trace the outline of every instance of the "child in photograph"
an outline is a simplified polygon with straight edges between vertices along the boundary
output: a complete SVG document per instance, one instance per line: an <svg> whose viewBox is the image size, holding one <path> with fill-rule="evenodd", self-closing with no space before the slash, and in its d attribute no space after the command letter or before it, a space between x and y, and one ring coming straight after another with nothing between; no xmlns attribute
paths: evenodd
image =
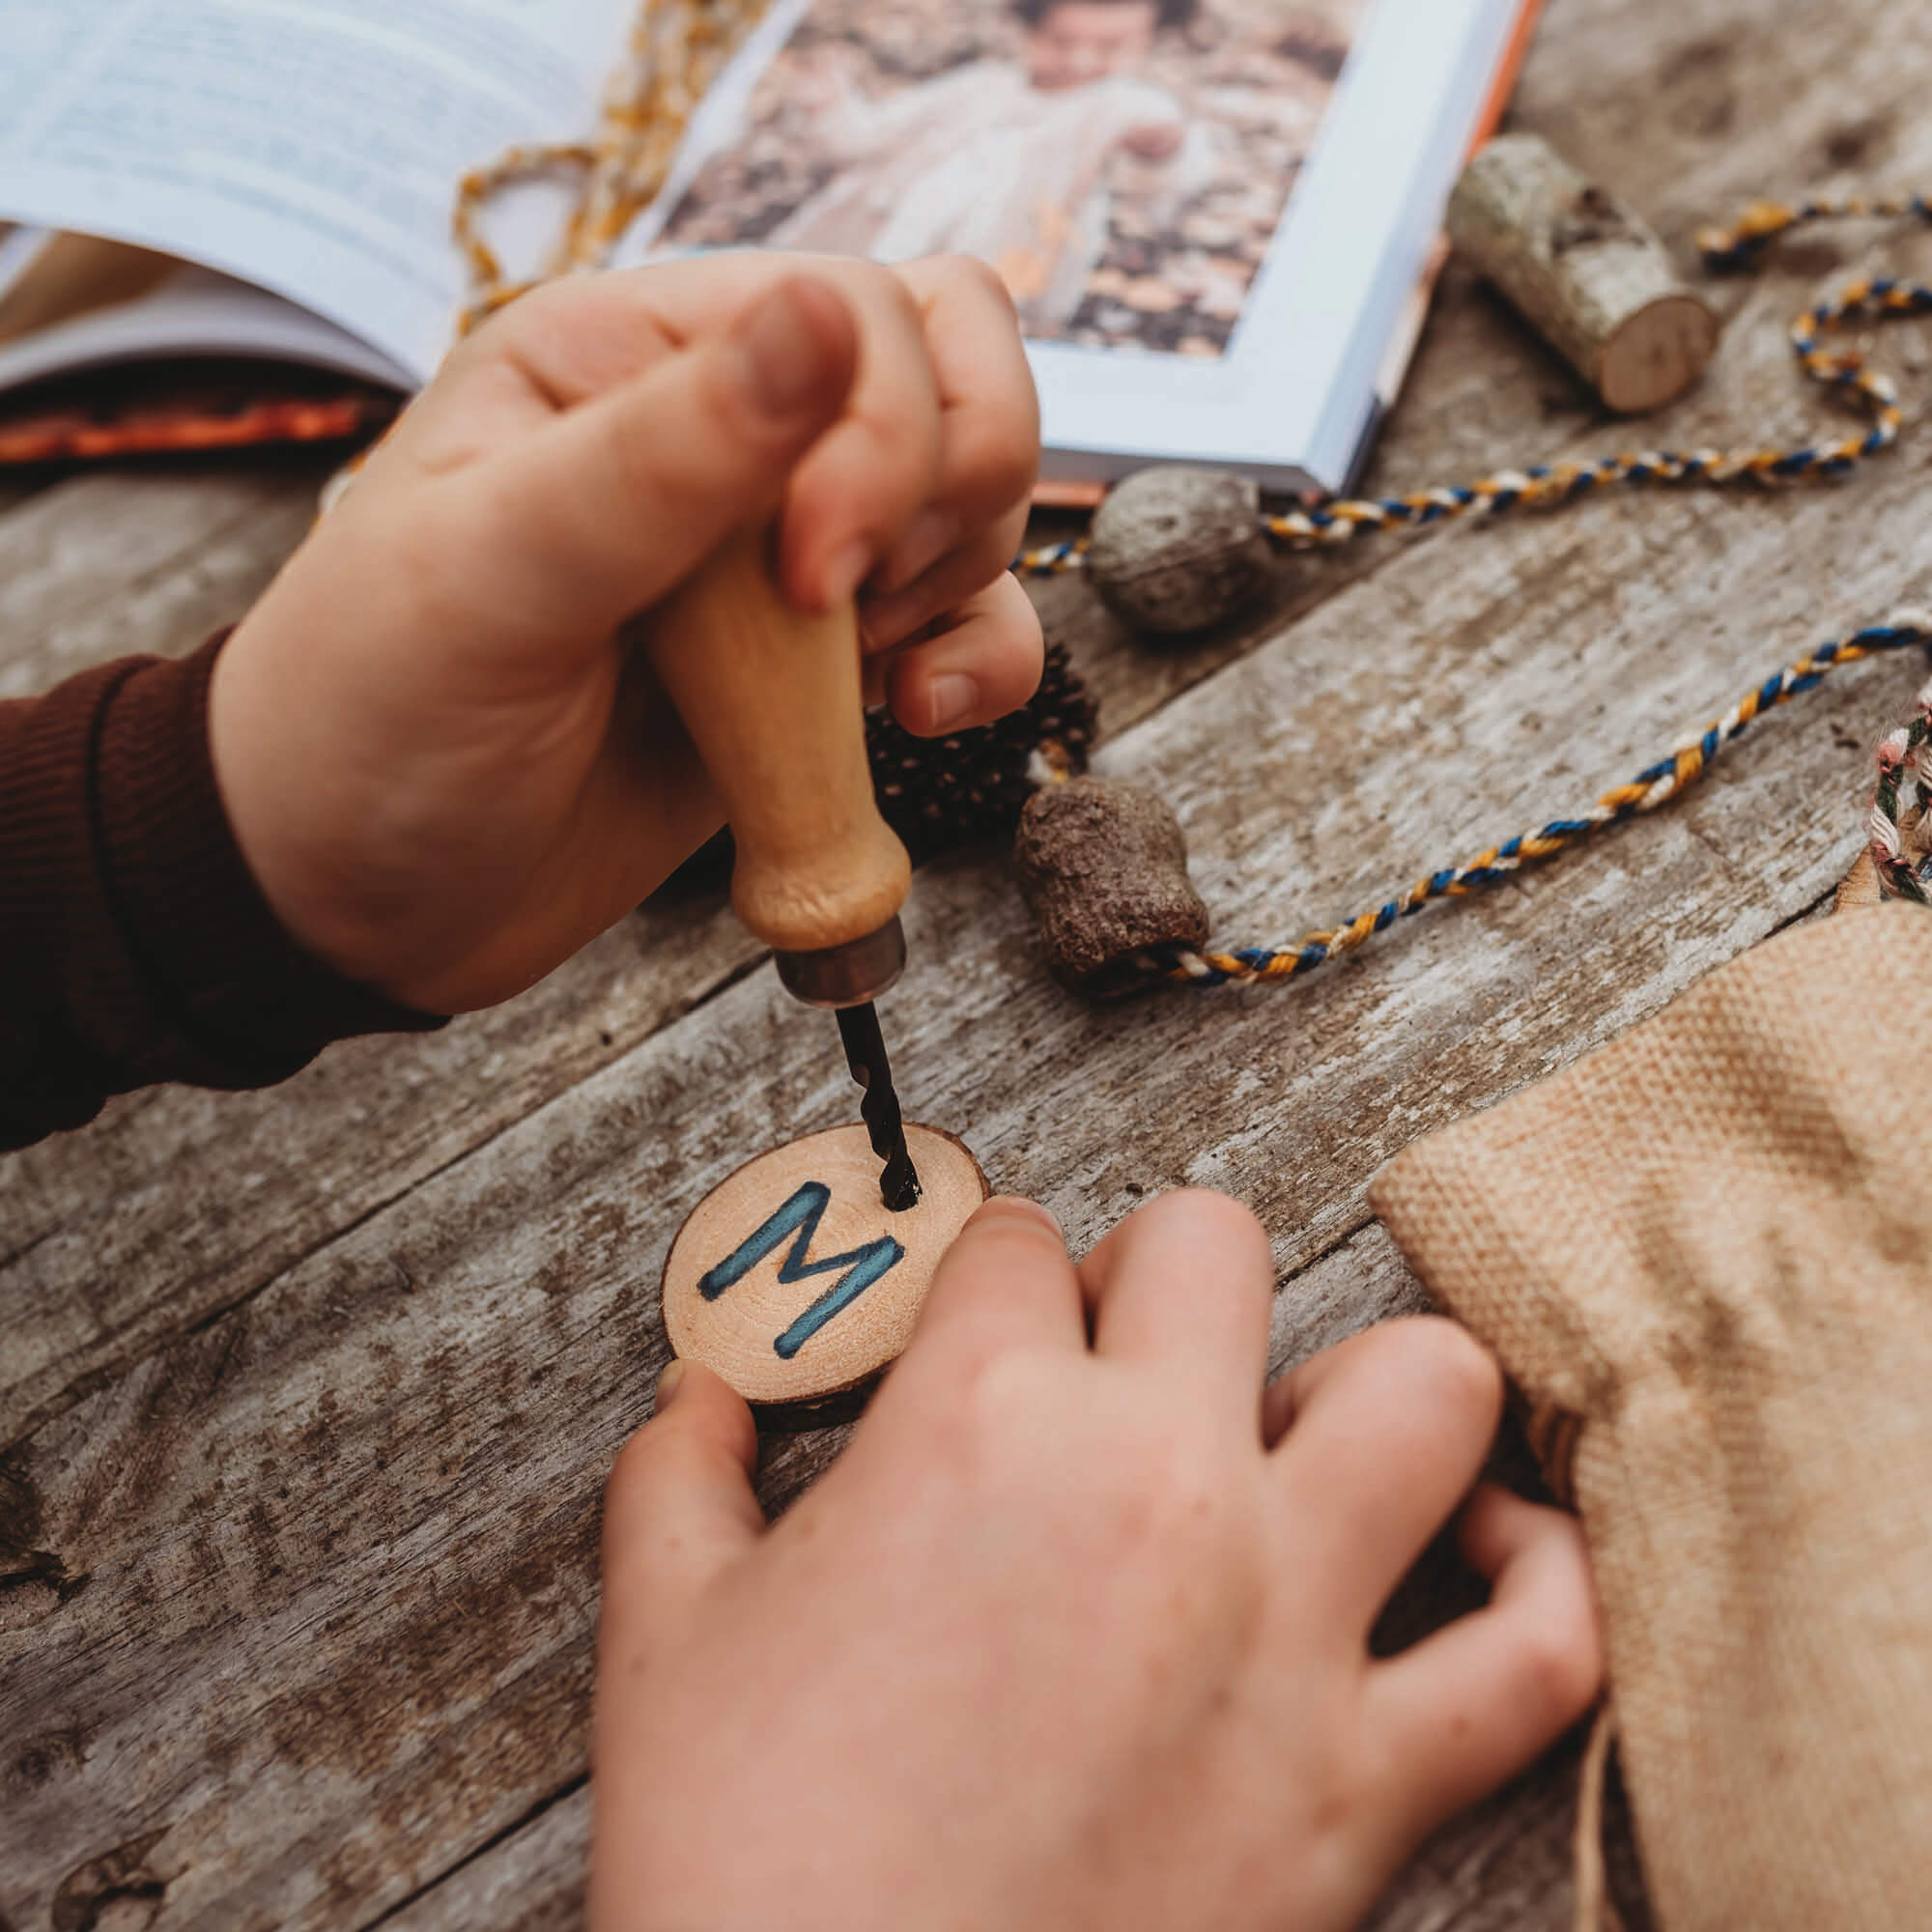
<svg viewBox="0 0 1932 1932"><path fill-rule="evenodd" d="M818 51L794 96L817 110L812 133L841 171L768 238L772 246L897 261L933 253L970 253L994 268L1015 300L1026 334L1045 339L1063 334L1106 246L1110 222L1109 170L1118 155L1168 169L1177 192L1212 173L1207 141L1170 92L1135 77L1161 30L1186 24L1196 0L1013 0L1024 32L1022 58L974 61L884 99L868 100L858 90L853 65L831 46Z"/></svg>

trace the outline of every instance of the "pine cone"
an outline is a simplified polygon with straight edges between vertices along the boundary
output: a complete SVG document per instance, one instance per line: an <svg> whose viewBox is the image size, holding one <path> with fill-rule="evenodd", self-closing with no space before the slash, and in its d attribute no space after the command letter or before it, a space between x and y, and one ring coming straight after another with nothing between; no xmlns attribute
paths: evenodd
<svg viewBox="0 0 1932 1932"><path fill-rule="evenodd" d="M1064 645L1048 645L1040 687L1027 705L993 724L935 740L914 737L885 712L867 715L867 750L881 815L906 845L914 864L971 842L1010 839L1035 782L1030 771L1036 751L1065 775L1085 773L1095 726L1097 703L1072 668ZM729 879L734 850L728 827L696 852L658 891L668 898L716 890Z"/></svg>
<svg viewBox="0 0 1932 1932"><path fill-rule="evenodd" d="M1010 838L1036 783L1030 773L1036 751L1065 773L1084 773L1098 713L1095 700L1072 668L1064 645L1049 645L1040 687L1026 706L992 724L939 739L917 738L885 713L868 717L867 738L880 813L905 844L915 864L970 842Z"/></svg>

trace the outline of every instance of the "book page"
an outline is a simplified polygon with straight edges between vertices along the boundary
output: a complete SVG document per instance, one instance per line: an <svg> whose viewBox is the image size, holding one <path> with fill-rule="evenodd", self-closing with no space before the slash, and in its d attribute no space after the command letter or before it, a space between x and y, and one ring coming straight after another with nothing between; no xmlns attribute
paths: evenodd
<svg viewBox="0 0 1932 1932"><path fill-rule="evenodd" d="M593 130L604 75L618 56L637 0L0 0L0 219L86 231L187 257L274 291L362 337L423 381L445 352L465 288L465 267L449 237L457 178L515 143L582 138ZM498 230L513 257L528 250L539 209L524 205L522 233Z"/></svg>

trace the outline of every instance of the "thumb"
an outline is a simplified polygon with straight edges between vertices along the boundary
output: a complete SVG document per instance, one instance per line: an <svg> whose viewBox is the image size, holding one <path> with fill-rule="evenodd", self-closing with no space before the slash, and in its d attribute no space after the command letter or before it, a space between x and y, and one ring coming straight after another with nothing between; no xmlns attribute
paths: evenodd
<svg viewBox="0 0 1932 1932"><path fill-rule="evenodd" d="M860 356L857 324L842 295L818 277L788 275L747 305L727 327L656 362L642 374L571 410L473 472L492 554L514 536L513 552L545 559L547 583L586 622L611 627L666 595L733 530L776 512L794 465L841 413Z"/></svg>
<svg viewBox="0 0 1932 1932"><path fill-rule="evenodd" d="M605 1671L627 1657L653 1652L679 1625L718 1577L758 1543L766 1524L750 1481L757 1454L756 1431L748 1406L723 1378L699 1364L672 1360L660 1381L656 1414L621 1451L606 1489L603 1530L603 1607L600 1637Z"/></svg>

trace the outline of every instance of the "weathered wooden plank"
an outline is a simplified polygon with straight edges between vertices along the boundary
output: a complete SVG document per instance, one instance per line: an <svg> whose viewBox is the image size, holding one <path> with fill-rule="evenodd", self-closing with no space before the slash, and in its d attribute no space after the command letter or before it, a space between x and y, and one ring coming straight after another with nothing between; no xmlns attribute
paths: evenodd
<svg viewBox="0 0 1932 1932"><path fill-rule="evenodd" d="M0 517L0 698L32 695L89 664L132 651L181 652L245 610L311 522L322 469L310 458L301 462L92 473L55 485Z"/></svg>
<svg viewBox="0 0 1932 1932"><path fill-rule="evenodd" d="M595 1488L608 1454L643 1407L655 1229L750 1146L847 1108L838 1069L757 976L542 1108L287 1272L269 1235L242 1305L115 1378L18 1447L7 1533L49 1559L7 1591L0 1677L26 1741L0 1771L0 1908L33 1924L65 1872L167 1827L139 1856L167 1882L163 1924L244 1918L355 1923L415 1892L503 1831L506 1850L554 1817L548 1852L487 1894L493 1923L522 1919L572 1856L570 1798L514 1829L582 1772ZM1005 1182L1036 1185L1084 1236L1166 1179L1224 1178L1262 1208L1284 1264L1359 1250L1360 1179L1394 1146L1612 1033L1824 890L1852 844L1863 743L1917 669L1861 670L1761 732L1696 801L1477 907L1431 916L1307 989L1089 1015L1032 980L1022 921L995 876L955 863L922 885L915 977L889 1018L913 1097L971 1137ZM1932 558L1909 513L1926 465L1916 446L1853 494L1764 504L1605 503L1548 526L1432 538L1120 744L1113 756L1180 799L1224 935L1277 938L1411 869L1623 775L1673 725L1719 709L1794 631L1804 639L1926 584ZM1540 1783L1461 1869L1397 1894L1401 1924L1565 1923L1548 1785ZM1804 275L1775 272L1741 299L1758 312L1743 357L1670 423L1729 440L1761 392L1797 434L1817 417L1773 338ZM1858 26L1855 8L1790 10L1804 102L1779 99L1779 130L1816 126L1825 50ZM1579 90L1642 38L1628 8L1558 4ZM1678 7L1647 43L1667 64L1749 8ZM1664 87L1630 152L1674 153L1689 96ZM728 1085L744 1090L673 1147L639 1151L651 1116L685 1120ZM827 1453L824 1439L798 1438L772 1459L767 1492L788 1493ZM1489 1917L1508 1859L1543 1875L1508 1920ZM59 1296L97 1262L77 1242L39 1286ZM1875 77L1880 107L1914 84L1904 63ZM1627 186L1618 166L1552 128L1595 170ZM69 1208L101 1218L113 1173ZM163 1121L142 1170L158 1178L173 1129ZM158 1320L104 1374L176 1330ZM1114 1122L1123 1104L1148 1130L1122 1147ZM164 1264L148 1280L162 1309L175 1289ZM1747 126L1761 160L1792 163Z"/></svg>
<svg viewBox="0 0 1932 1932"><path fill-rule="evenodd" d="M1924 127L1912 96L1925 54L1897 9L1835 5L1833 0L1781 0L1774 14L1734 0L1690 0L1668 7L1599 1L1548 7L1513 104L1512 123L1544 133L1590 172L1636 201L1666 239L1684 243L1724 206L1818 187L1870 186L1923 178Z"/></svg>
<svg viewBox="0 0 1932 1932"><path fill-rule="evenodd" d="M10 1208L0 1237L0 1325L11 1341L0 1360L0 1444L148 1347L246 1293L319 1240L475 1146L760 956L709 901L696 940L688 908L649 911L639 929L629 923L535 992L490 1016L465 1020L414 1058L399 1060L388 1043L342 1047L272 1097L160 1093L118 1101L98 1126L0 1163L0 1193ZM310 478L262 478L254 495L228 472L183 480L185 502L151 495L152 478L98 477L71 485L30 522L0 520L0 568L11 555L23 569L11 624L0 615L0 680L29 690L122 649L184 650L241 609L308 525ZM1347 556L1284 566L1293 594L1268 618L1187 650L1149 649L1126 638L1076 580L1037 586L1056 635L1065 635L1104 698L1103 727L1117 733L1391 557L1394 548L1367 546ZM1460 387L1422 381L1411 393L1404 444L1427 446L1438 429L1427 403L1432 386L1449 390L1442 430L1454 449L1469 435ZM178 1250L181 1201L199 1201L186 1255ZM1478 310L1476 331L1503 332L1464 289L1454 311ZM370 1123L381 1122L386 1157L368 1159ZM118 1210L104 1235L97 1208L110 1190ZM257 1177L237 1211L233 1176ZM79 1272L93 1285L77 1295L62 1290Z"/></svg>
<svg viewBox="0 0 1932 1932"><path fill-rule="evenodd" d="M48 479L25 472L0 472L0 515L4 515L49 485Z"/></svg>
<svg viewBox="0 0 1932 1932"><path fill-rule="evenodd" d="M8 1203L0 1242L0 1445L154 1347L244 1298L303 1254L487 1141L510 1122L628 1049L760 955L715 895L694 909L629 919L520 1000L405 1045L384 1038L343 1043L280 1090L234 1096L175 1088L115 1101L95 1126L0 1160L0 1196Z"/></svg>
<svg viewBox="0 0 1932 1932"><path fill-rule="evenodd" d="M20 1445L15 1475L37 1499L43 1581L13 1592L35 1666L18 1703L26 1735L53 1734L76 1707L92 1713L90 1753L8 1807L5 1868L30 1874L29 1913L68 1868L165 1822L184 1920L258 1910L298 1924L382 1909L580 1772L597 1483L663 1355L652 1314L656 1266L682 1210L752 1148L848 1115L851 1092L825 1037L757 972L320 1250L227 1315L157 1352ZM956 861L924 873L912 912L914 966L890 1013L909 1108L964 1131L996 1183L1042 1194L1082 1244L1152 1189L1205 1179L1244 1195L1268 1223L1283 1269L1298 1269L1361 1227L1367 1175L1418 1129L1486 1102L1619 1029L1830 889L1857 837L1860 756L1837 746L1918 675L1896 665L1810 698L1806 723L1769 726L1687 805L1466 908L1431 918L1294 993L1167 997L1095 1013L1037 978L1017 898L994 869ZM1580 787L1632 768L1676 720L1717 708L1763 661L1763 626L1829 593L1873 609L1931 562L1904 464L1865 486L1864 542L1818 582L1834 505L1814 496L1760 504L1683 502L1672 546L1655 551L1637 507L1489 533L1450 575L1419 547L1116 743L1110 760L1176 800L1224 923L1279 930L1295 901L1329 907L1538 813L1554 769ZM787 1486L816 1460L807 1443L773 1477ZM497 1766L483 1789L452 1775L458 1761ZM1363 634L1385 640L1373 661L1349 648Z"/></svg>
<svg viewBox="0 0 1932 1932"><path fill-rule="evenodd" d="M1812 699L1820 714L1810 728L1772 725L1740 758L1735 778L1719 780L1678 817L1643 826L1563 868L1527 881L1514 895L1413 925L1378 961L1368 956L1309 986L1301 997L1262 994L1091 1015L1033 982L1014 990L1009 975L1028 950L1018 913L998 883L970 866L940 868L923 891L916 980L896 1011L914 1019L901 1052L909 1092L944 1090L946 1120L965 1124L982 1153L1005 1150L1003 1181L1040 1185L1079 1235L1090 1235L1135 1199L1133 1190L1206 1174L1241 1186L1280 1231L1285 1262L1303 1256L1359 1217L1358 1179L1421 1121L1460 1111L1635 1016L1676 984L1823 890L1837 867L1854 812L1856 755L1822 741L1827 717L1852 739L1864 735L1854 724L1866 708L1849 687ZM145 1404L171 1405L195 1377L185 1354L246 1331L258 1318L284 1331L278 1344L292 1351L283 1366L299 1383L365 1388L366 1374L319 1366L307 1358L342 1312L342 1249L391 1281L447 1281L450 1261L442 1245L456 1227L563 1258L575 1246L565 1232L526 1227L530 1205L557 1186L578 1214L614 1218L614 1255L646 1234L632 1186L590 1188L571 1169L554 1119L537 1118L498 1142L519 1144L523 1168L487 1213L438 1207L440 1189L478 1185L477 1168L496 1165L497 1146L417 1193L237 1315L165 1355L68 1420L75 1431L50 1465L70 1470L81 1440L100 1441L107 1465L118 1470L180 1458ZM1315 652L1329 688L1286 689L1299 654L1292 638L1203 689L1122 745L1118 753L1183 798L1204 863L1213 862L1214 845L1203 828L1248 844L1250 866L1276 879L1303 870L1337 891L1339 874L1361 867L1349 822L1383 818L1413 835L1441 828L1407 825L1401 809L1413 797L1413 761L1361 775L1340 810L1295 794L1301 767L1264 740L1247 751L1277 780L1243 819L1225 810L1203 772L1235 733L1255 731L1277 696L1294 731L1332 730L1337 692L1354 675L1340 650ZM697 1191L747 1144L849 1105L820 1042L809 1042L799 1015L769 1000L761 974L653 1045L688 1053L694 1031L706 1033L696 1065L651 1087L661 1107L741 1082L756 1099L734 1101L729 1118L695 1146L671 1151L658 1176ZM1534 620L1501 611L1524 561L1498 554L1488 609L1499 634L1491 662L1504 678L1502 691L1484 685L1482 668L1458 667L1435 711L1444 746L1460 739L1455 754L1433 752L1436 776L1486 760L1524 790L1529 782L1487 738L1521 734L1525 706L1508 685L1509 661L1534 657L1522 633ZM1775 582L1776 529L1720 554L1704 583L1678 585L1678 595L1694 604L1697 591L1711 628L1695 633L1684 655L1702 671L1727 656L1755 666L1756 637L1740 617L1745 641L1723 634L1722 607L1737 596L1732 572ZM94 1580L63 1606L57 1575L18 1599L23 1607L38 1600L56 1622L98 1611L121 1629L147 1606L102 1589L108 1567L87 1546L111 1530L112 1514L87 1498L85 1531L78 1544L54 1529L41 1487L47 1548L66 1564L69 1581L85 1569ZM1574 676L1552 704L1545 667L1541 733L1589 726L1622 667L1599 645L1562 653L1567 668L1579 657L1588 675ZM628 1136L635 1141L639 1114L627 1068L613 1068L556 1104L573 1117L629 1113ZM1866 589L1915 564L1897 532L1881 517L1876 544L1855 577ZM1684 669L1654 649L1637 659L1652 711L1679 702ZM499 1416L465 1426L457 1412L437 1415L433 1433L451 1444L500 1443ZM221 1446L224 1467L246 1469L231 1416L194 1413L190 1394L187 1419ZM1121 1148L1112 1131L1113 1108L1129 1101L1153 1127L1140 1144ZM244 1672L277 1684L287 1679L286 1628ZM252 1563L298 1570L306 1531L280 1536ZM393 1548L395 1516L379 1506L373 1527L387 1524L364 1563L385 1569L408 1554ZM301 1460L300 1447L280 1435L260 1453L257 1480ZM546 1524L584 1568L571 1601L588 1605L588 1537ZM410 1387L449 1387L418 1336L415 1364L402 1372ZM589 1492L613 1441L592 1436L573 1476ZM553 1743L568 1726L546 1697L535 1713L519 1713L523 1733L537 1725ZM1539 901L1554 895L1574 929L1552 940L1538 928ZM1256 856L1304 837L1318 849L1306 867ZM1417 639L1394 681L1399 688L1423 684L1425 641ZM371 1455L333 1477L366 1505ZM1645 888L1658 924L1631 934L1626 907ZM1435 1046L1473 1017L1486 1022L1485 1033L1439 1056ZM340 1683L290 1690L297 1705L326 1708ZM412 1258L407 1236L421 1215L436 1223L424 1258ZM1035 1103L1015 1106L1008 1068L1025 1063ZM605 1408L595 1391L579 1389L562 1406L573 1416ZM498 1372L524 1340L507 1330L492 1342ZM1813 514L1803 500L1757 509L1775 521ZM381 1600L381 1578L367 1570L354 1581L358 1600ZM59 1429L28 1446L27 1479L55 1441ZM295 1622L309 1634L335 1612L306 1605ZM1452 599L1442 613L1474 636L1483 628ZM1644 632L1627 617L1613 641L1626 654ZM444 1528L442 1547L479 1554L468 1533ZM1345 605L1399 593L1401 584L1362 586ZM199 1554L221 1574L239 1561L214 1545ZM378 1311L369 1317L391 1349L407 1342ZM1339 608L1330 620L1339 632L1315 643L1335 644L1357 613ZM197 1631L235 1613L227 1605L211 1617L204 1603L194 1610ZM433 1679L416 1708L451 1708ZM364 1709L344 1728L366 1740L376 1721ZM514 1569L514 1551L484 1550L491 1570ZM146 1512L123 1529L138 1543L152 1533ZM1727 505L1703 512L1750 534ZM203 1850L195 1869L217 1874L226 1862ZM1605 969L1632 966L1626 985L1605 984ZM1770 903L1752 896L1750 881L1769 875ZM412 1497L408 1516L439 1486L433 1477ZM1054 1140L1042 1146L1035 1121L1054 1122ZM1606 741L1633 728L1613 719L1602 733ZM1197 1030L1215 1044L1206 1054L1186 1037ZM572 1298L576 1255L559 1284ZM626 1273L649 1281L649 1256ZM1497 532L1498 554L1524 539ZM545 1794L526 1788L509 1796L531 1803ZM1395 574L1399 579L1422 567L1420 554ZM1400 1111L1393 1116L1378 1109L1393 1094ZM104 1847L98 1834L82 1851L92 1856ZM557 1694L554 1675L542 1678L551 1698ZM766 1066L760 1053L777 1053L781 1065ZM181 1675L192 1678L190 1642ZM1656 625L1661 606L1638 611ZM1634 761L1634 746L1610 770ZM953 964L950 979L937 969L942 958ZM1364 740L1374 739L1373 723L1359 725ZM160 1519L174 1520L176 1509L162 1505Z"/></svg>
<svg viewBox="0 0 1932 1932"><path fill-rule="evenodd" d="M573 1932L582 1922L590 1834L590 1792L587 1783L572 1783L534 1819L495 1843L411 1900L374 1922L392 1932L473 1932L477 1926L516 1924L522 1932Z"/></svg>
<svg viewBox="0 0 1932 1932"><path fill-rule="evenodd" d="M704 926L704 940L687 958L677 923L662 927L654 916L641 933L627 927L525 1002L462 1026L429 1050L435 1065L405 1084L385 1076L398 1063L387 1045L340 1049L277 1099L241 1101L187 1094L150 1095L119 1106L107 1124L0 1166L12 1211L0 1257L33 1248L26 1270L0 1268L0 1315L14 1329L0 1394L0 1442L131 1351L243 1293L314 1241L471 1147L757 956L724 921ZM1828 408L1791 370L1780 325L1809 284L1776 272L1748 289L1719 372L1703 392L1654 427L1684 441L1740 436L1765 416L1787 439L1810 435ZM1659 497L1581 508L1535 525L1559 573L1607 524L1634 535L1644 550L1696 538L1719 543L1734 519L1779 530L1793 504ZM1229 636L1190 653L1108 642L1110 619L1095 615L1083 585L1050 583L1045 595L1088 613L1075 640L1118 713L1131 718L1256 643L1252 631ZM1344 558L1295 559L1307 596L1336 597L1362 575L1426 547L1433 574L1457 575L1501 533L1458 529L1416 540L1371 540ZM117 1218L116 1249L100 1258L112 1305L86 1310L53 1287L72 1272L72 1249L44 1246L63 1228L97 1238L91 1208L110 1176L130 1211ZM196 1230L194 1265L185 1271L154 1237L188 1192L211 1205ZM1843 497L1826 492L1799 508L1790 542L1831 548ZM1500 325L1465 287L1441 319L1469 354ZM275 1202L234 1216L228 1175L281 1173ZM1470 434L1463 382L1449 380L1450 398L1430 433L1458 453ZM372 1165L362 1135L370 1120L382 1120L397 1157ZM628 1023L583 1030L580 1016L595 1009L628 1014ZM1880 473L1915 472L1924 453L1911 444ZM1378 625L1415 621L1412 604L1374 619ZM1737 591L1759 617L1774 617L1747 583ZM1840 604L1818 620L1866 614ZM249 550L250 568L266 570L267 553ZM1309 904L1311 920L1342 909ZM1579 784L1613 774L1578 772Z"/></svg>

